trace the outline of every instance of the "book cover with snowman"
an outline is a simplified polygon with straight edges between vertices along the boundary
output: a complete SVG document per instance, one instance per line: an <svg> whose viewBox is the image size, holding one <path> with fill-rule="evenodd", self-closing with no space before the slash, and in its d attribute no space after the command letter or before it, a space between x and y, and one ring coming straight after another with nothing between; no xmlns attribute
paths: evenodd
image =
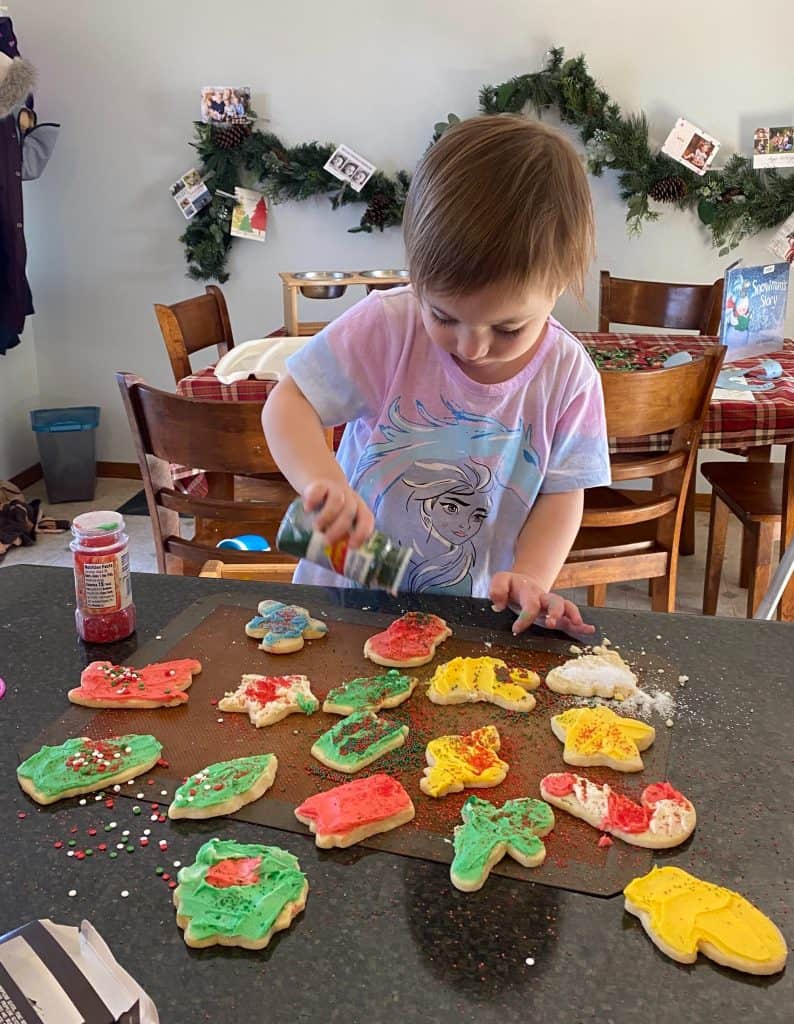
<svg viewBox="0 0 794 1024"><path fill-rule="evenodd" d="M726 271L720 334L720 342L728 347L725 363L781 350L783 342L790 268L789 263L781 262L764 266L734 267Z"/></svg>

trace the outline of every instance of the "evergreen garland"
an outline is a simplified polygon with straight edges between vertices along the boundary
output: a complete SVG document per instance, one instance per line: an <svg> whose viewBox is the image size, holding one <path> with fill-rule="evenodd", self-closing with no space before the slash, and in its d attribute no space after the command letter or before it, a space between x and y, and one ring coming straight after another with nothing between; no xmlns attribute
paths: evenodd
<svg viewBox="0 0 794 1024"><path fill-rule="evenodd" d="M605 169L615 170L630 234L640 232L643 222L657 220L661 213L650 206L650 201L696 211L722 257L745 238L778 225L794 211L794 175L781 174L776 169L754 170L752 159L735 153L723 169L700 176L649 145L647 121L643 113L626 115L590 75L583 55L565 61L562 47L549 50L544 67L539 72L518 76L498 86L484 86L480 92L480 111L485 114L520 113L529 105L540 118L545 110L556 107L563 122L575 126L585 147L588 171L599 177ZM327 195L333 208L352 203L366 204L355 234L400 225L411 177L403 170L391 176L377 170L358 194L322 169L336 146L311 142L287 148L275 134L254 129L233 148L220 143L217 128L197 121L194 145L200 157L200 172L213 192L233 193L236 184L262 189L274 203ZM232 240L228 233L228 203L215 201L192 219L181 239L185 247L189 276L197 280L228 280L226 264ZM431 145L459 118L453 114L435 125Z"/></svg>

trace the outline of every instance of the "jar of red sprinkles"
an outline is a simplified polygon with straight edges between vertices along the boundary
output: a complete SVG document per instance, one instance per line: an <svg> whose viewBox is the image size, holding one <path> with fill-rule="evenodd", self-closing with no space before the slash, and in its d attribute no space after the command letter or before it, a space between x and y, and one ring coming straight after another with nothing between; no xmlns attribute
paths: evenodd
<svg viewBox="0 0 794 1024"><path fill-rule="evenodd" d="M117 512L96 511L82 514L73 521L70 548L73 552L76 602L75 620L78 634L84 641L94 643L110 643L124 639L134 633L136 617L135 608L132 598L128 547L129 541L123 517Z"/></svg>

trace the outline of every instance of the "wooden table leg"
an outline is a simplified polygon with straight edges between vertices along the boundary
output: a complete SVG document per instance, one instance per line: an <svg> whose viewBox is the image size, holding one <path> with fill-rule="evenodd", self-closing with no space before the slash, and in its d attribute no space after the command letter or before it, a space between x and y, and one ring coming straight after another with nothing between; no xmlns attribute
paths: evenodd
<svg viewBox="0 0 794 1024"><path fill-rule="evenodd" d="M794 539L794 441L786 446L784 473L783 500L781 538L781 554ZM784 591L779 607L779 617L784 621L794 621L794 577Z"/></svg>
<svg viewBox="0 0 794 1024"><path fill-rule="evenodd" d="M754 559L755 543L753 535L750 531L743 530L742 535L739 586L749 590L752 577L752 568ZM747 462L771 462L772 445L755 446L746 451Z"/></svg>
<svg viewBox="0 0 794 1024"><path fill-rule="evenodd" d="M283 301L284 323L287 336L293 337L297 337L299 333L298 318L298 289L283 282L282 286L283 290Z"/></svg>

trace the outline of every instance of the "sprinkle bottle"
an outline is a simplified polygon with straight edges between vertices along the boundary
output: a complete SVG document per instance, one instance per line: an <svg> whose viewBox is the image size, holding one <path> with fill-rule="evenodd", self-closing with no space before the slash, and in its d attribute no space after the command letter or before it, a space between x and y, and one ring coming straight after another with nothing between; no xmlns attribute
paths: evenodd
<svg viewBox="0 0 794 1024"><path fill-rule="evenodd" d="M131 590L128 543L124 520L120 513L98 511L81 514L73 521L70 548L73 554L76 600L75 620L78 634L84 641L92 643L112 643L126 638L134 632L136 616Z"/></svg>

